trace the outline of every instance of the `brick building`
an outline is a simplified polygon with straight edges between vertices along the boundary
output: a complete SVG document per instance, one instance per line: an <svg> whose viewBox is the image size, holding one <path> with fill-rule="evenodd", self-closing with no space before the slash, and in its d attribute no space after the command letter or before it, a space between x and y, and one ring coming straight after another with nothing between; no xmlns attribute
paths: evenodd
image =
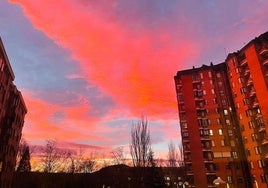
<svg viewBox="0 0 268 188"><path fill-rule="evenodd" d="M18 150L19 144L21 137L22 128L24 123L24 118L27 111L24 101L20 92L13 83L15 77L10 64L2 42L0 37L0 187L10 187L12 182L13 173L15 169L16 161L16 157Z"/></svg>
<svg viewBox="0 0 268 188"><path fill-rule="evenodd" d="M215 187L214 181L218 176L225 181L226 186L233 187L267 187L268 177L268 138L266 137L268 118L268 31L257 38L251 41L239 51L228 55L226 62L215 65L211 64L209 66L203 65L202 67L179 71L174 78L176 87L178 105L184 157L188 180L192 187Z"/></svg>

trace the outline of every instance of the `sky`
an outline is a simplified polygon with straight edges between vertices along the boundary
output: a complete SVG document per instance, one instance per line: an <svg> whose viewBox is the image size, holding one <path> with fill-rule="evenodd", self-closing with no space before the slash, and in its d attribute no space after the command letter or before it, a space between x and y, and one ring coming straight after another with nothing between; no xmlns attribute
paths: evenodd
<svg viewBox="0 0 268 188"><path fill-rule="evenodd" d="M223 62L229 53L239 50L248 42L268 30L268 1L262 0L228 0L222 1L208 0L80 0L0 0L0 34L15 75L15 84L22 93L28 110L25 120L23 131L23 137L30 145L43 145L47 139L56 139L62 147L73 148L83 147L87 149L108 151L121 146L128 148L130 141L130 132L132 124L137 122L143 115L147 117L151 138L152 146L156 156L167 156L169 142L179 143L180 137L178 115L174 82L173 78L179 70L188 69L212 63L217 64Z"/></svg>

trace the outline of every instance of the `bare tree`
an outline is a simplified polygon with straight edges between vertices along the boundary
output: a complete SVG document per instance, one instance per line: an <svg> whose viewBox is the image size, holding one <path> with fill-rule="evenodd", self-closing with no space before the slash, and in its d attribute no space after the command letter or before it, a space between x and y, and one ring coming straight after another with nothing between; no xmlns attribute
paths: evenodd
<svg viewBox="0 0 268 188"><path fill-rule="evenodd" d="M176 167L177 165L178 158L178 154L174 145L172 141L171 140L168 146L169 151L168 152L168 166L171 167Z"/></svg>
<svg viewBox="0 0 268 188"><path fill-rule="evenodd" d="M112 154L114 162L115 165L124 164L125 162L124 153L124 149L121 145L121 147L118 147L112 150L111 154Z"/></svg>
<svg viewBox="0 0 268 188"><path fill-rule="evenodd" d="M54 140L47 140L46 147L45 145L44 151L44 155L42 160L43 168L44 172L49 172L47 173L55 172L59 171L61 167L62 163L61 159L63 154L56 146L56 141Z"/></svg>
<svg viewBox="0 0 268 188"><path fill-rule="evenodd" d="M145 167L148 163L147 164L148 161L151 147L150 138L150 134L147 125L147 119L143 119L145 118L143 116L140 121L139 120L136 124L134 123L132 124L131 135L130 153L131 155L134 167Z"/></svg>
<svg viewBox="0 0 268 188"><path fill-rule="evenodd" d="M74 163L73 165L76 173L90 173L96 170L96 164L97 164L95 159L95 155L96 154L92 153L88 156L85 159L84 155L84 151L80 149L79 153L76 157L76 159L72 162Z"/></svg>
<svg viewBox="0 0 268 188"><path fill-rule="evenodd" d="M86 159L84 160L83 160L82 164L81 162L80 171L82 173L91 173L95 170L96 162L95 160L90 159Z"/></svg>

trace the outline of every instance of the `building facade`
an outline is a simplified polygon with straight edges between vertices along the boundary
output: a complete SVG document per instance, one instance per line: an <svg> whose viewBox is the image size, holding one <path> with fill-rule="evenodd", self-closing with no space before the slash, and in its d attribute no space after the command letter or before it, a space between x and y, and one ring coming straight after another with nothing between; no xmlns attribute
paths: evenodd
<svg viewBox="0 0 268 188"><path fill-rule="evenodd" d="M247 161L249 165L253 183L255 187L267 187L268 177L268 140L267 136L268 128L268 31L258 37L249 42L249 43L236 53L229 54L226 60L226 63L228 67L228 72L231 89L239 123L243 141L247 157Z"/></svg>
<svg viewBox="0 0 268 188"><path fill-rule="evenodd" d="M266 134L268 122L268 32L251 41L239 51L228 55L227 59L222 63L216 65L210 64L209 66L203 65L202 67L179 71L174 78L176 89L183 149L184 160L187 171L187 177L191 187L215 187L215 180L219 177L225 181L226 186L231 187L267 187L268 177L268 139Z"/></svg>
<svg viewBox="0 0 268 188"><path fill-rule="evenodd" d="M16 87L13 83L15 77L6 53L2 42L0 37L0 144L0 187L11 187L12 179L16 164L16 158L21 137L22 128L23 128L25 114L27 113L27 109L20 91Z"/></svg>

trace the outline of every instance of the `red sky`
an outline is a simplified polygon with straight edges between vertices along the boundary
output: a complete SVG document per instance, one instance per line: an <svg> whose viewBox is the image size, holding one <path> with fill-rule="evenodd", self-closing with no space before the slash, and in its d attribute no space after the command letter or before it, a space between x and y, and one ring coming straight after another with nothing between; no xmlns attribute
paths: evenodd
<svg viewBox="0 0 268 188"><path fill-rule="evenodd" d="M2 15L0 19L1 27L5 26L1 34L9 57L16 76L15 83L22 92L28 108L23 134L26 140L32 144L43 144L46 139L56 139L62 142L76 144L84 144L108 150L118 146L128 146L130 138L130 132L131 124L139 119L143 113L148 118L154 150L159 154L165 155L169 140L179 142L179 130L175 91L173 77L179 69L187 69L204 64L224 62L227 53L238 50L247 42L267 30L268 12L267 14L268 2L260 0L216 1L207 0L201 1L197 0L187 1L171 0L167 1L157 0L99 0L95 1L77 0L38 1L34 0L8 0L0 3Z"/></svg>

